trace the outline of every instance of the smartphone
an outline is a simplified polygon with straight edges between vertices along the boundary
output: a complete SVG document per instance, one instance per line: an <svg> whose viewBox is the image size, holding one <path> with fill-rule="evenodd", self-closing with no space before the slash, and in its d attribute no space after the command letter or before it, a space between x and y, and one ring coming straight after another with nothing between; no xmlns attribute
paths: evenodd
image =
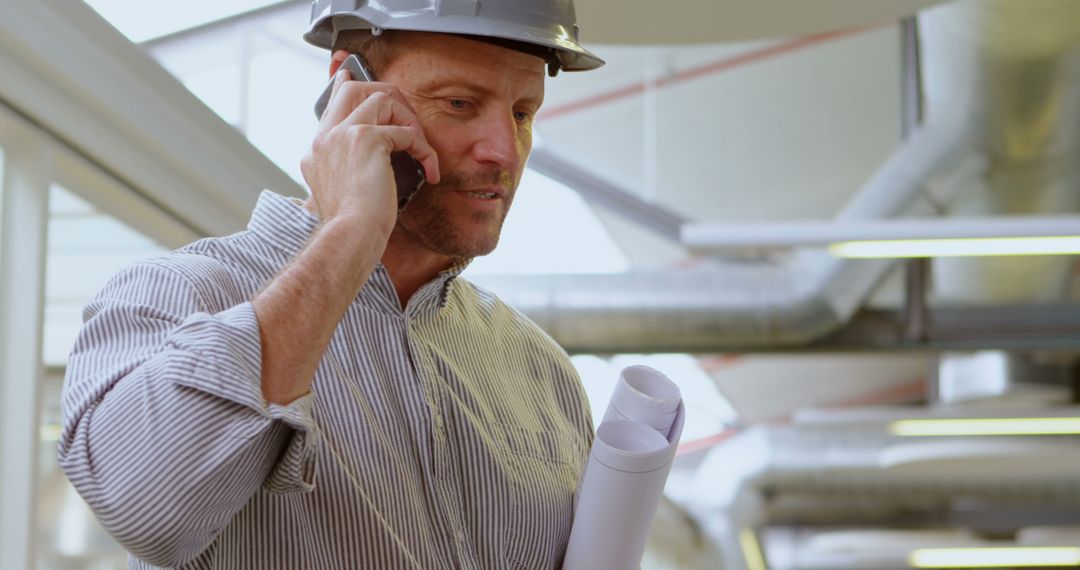
<svg viewBox="0 0 1080 570"><path fill-rule="evenodd" d="M394 173L398 196L398 209L403 209L423 184L425 180L425 171L422 165L414 158L406 152L401 151L390 154L391 164ZM370 69L360 56L352 54L343 62L342 67L349 72L352 80L363 81L374 81L375 79ZM317 118L321 119L329 100L334 81L332 79L316 102L314 110Z"/></svg>

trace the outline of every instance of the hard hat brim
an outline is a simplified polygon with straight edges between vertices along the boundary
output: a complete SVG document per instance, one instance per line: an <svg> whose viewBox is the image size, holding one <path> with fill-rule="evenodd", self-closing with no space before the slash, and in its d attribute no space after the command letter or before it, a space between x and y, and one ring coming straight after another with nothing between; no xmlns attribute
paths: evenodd
<svg viewBox="0 0 1080 570"><path fill-rule="evenodd" d="M412 17L399 15L386 25L377 18L366 18L354 13L325 14L317 19L303 38L310 44L326 49L332 49L335 31L373 29L430 32L498 39L546 47L552 49L562 71L586 71L603 66L605 61L575 42L573 31L564 29L543 29L520 25L513 26L513 33L506 33L506 24L470 17L440 16L437 29L433 29L430 17L419 15Z"/></svg>

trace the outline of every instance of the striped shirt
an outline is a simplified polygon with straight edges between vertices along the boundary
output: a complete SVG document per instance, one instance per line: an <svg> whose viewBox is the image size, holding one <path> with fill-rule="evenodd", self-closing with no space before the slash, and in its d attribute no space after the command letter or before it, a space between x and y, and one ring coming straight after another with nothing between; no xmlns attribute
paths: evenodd
<svg viewBox="0 0 1080 570"><path fill-rule="evenodd" d="M266 403L260 388L260 335L250 299L303 249L318 222L291 199L264 191L245 232L201 240L169 254L136 263L116 275L85 309L85 323L70 357L62 401L64 428L59 452L61 466L107 530L130 552L130 568L178 567L188 569L311 569L398 568L527 569L560 567L570 532L573 496L591 444L592 427L587 400L566 353L530 320L459 276L462 266L444 272L419 290L403 310L385 268L378 266L339 324L316 373L311 393L285 406Z"/></svg>

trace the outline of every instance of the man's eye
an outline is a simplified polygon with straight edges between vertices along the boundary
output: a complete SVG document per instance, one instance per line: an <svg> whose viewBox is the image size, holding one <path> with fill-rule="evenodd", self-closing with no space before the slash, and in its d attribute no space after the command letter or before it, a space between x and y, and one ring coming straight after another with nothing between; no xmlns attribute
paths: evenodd
<svg viewBox="0 0 1080 570"><path fill-rule="evenodd" d="M468 103L466 100L460 99L449 99L449 105L455 109L464 109L467 107Z"/></svg>
<svg viewBox="0 0 1080 570"><path fill-rule="evenodd" d="M531 114L527 112L523 111L518 111L514 113L514 115L516 120L520 122L525 122L531 119Z"/></svg>

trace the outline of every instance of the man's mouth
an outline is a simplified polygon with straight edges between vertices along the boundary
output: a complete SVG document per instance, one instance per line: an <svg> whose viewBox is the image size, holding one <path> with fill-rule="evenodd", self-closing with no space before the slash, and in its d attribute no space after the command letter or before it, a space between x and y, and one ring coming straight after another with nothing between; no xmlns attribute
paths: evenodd
<svg viewBox="0 0 1080 570"><path fill-rule="evenodd" d="M473 198L490 200L499 196L496 192L484 192L470 191L466 191L465 194Z"/></svg>

